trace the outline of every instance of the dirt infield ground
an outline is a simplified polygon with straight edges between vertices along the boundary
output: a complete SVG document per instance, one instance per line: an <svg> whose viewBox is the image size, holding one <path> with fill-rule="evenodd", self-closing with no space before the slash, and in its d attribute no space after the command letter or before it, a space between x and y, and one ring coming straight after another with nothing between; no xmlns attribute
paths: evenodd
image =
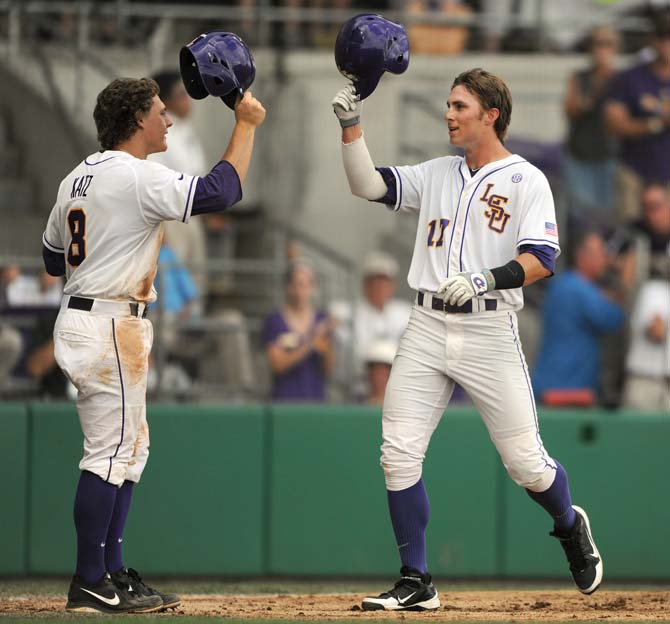
<svg viewBox="0 0 670 624"><path fill-rule="evenodd" d="M210 618L299 621L304 620L429 620L433 622L499 622L503 621L566 622L622 621L631 622L654 621L670 621L670 591L601 591L588 598L574 591L554 590L509 590L505 591L460 591L440 594L442 606L437 612L418 613L365 612L359 609L362 594L295 594L209 595L195 594L183 596L182 608L159 617ZM63 613L64 597L5 597L0 603L0 617L49 618Z"/></svg>

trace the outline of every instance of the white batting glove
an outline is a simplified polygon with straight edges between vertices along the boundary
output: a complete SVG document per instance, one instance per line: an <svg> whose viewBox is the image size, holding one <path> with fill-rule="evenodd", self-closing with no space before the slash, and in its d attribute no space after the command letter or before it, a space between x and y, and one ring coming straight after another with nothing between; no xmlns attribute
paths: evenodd
<svg viewBox="0 0 670 624"><path fill-rule="evenodd" d="M440 285L437 290L437 295L441 297L445 302L451 305L461 306L474 297L482 295L492 289L495 285L495 281L489 270L484 272L476 273L464 272L445 279Z"/></svg>
<svg viewBox="0 0 670 624"><path fill-rule="evenodd" d="M361 106L360 98L355 89L354 84L349 84L337 93L332 102L332 106L335 113L339 120L340 124L343 128L349 127L360 123Z"/></svg>

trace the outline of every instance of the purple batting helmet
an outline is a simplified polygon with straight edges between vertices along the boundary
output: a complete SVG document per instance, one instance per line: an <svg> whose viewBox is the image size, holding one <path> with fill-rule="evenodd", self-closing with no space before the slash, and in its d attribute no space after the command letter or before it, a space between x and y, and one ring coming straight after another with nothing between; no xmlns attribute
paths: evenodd
<svg viewBox="0 0 670 624"><path fill-rule="evenodd" d="M339 72L352 81L361 99L367 98L376 88L382 75L386 71L396 74L404 73L409 64L409 44L404 26L388 20L377 14L362 14L348 20L340 29L335 43L335 59Z"/></svg>
<svg viewBox="0 0 670 624"><path fill-rule="evenodd" d="M215 31L199 36L180 50L180 72L187 92L193 99L202 99L209 95L219 97L233 110L236 101L253 82L255 77L255 63L250 51L244 42L235 33Z"/></svg>

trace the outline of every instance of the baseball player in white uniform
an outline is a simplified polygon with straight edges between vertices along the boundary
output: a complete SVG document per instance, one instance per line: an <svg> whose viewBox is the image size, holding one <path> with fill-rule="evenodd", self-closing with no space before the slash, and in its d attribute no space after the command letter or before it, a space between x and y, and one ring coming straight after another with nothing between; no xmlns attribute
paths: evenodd
<svg viewBox="0 0 670 624"><path fill-rule="evenodd" d="M120 548L134 484L138 482L148 459L149 433L146 417L146 390L149 354L153 336L151 321L145 319L146 307L157 298L153 284L165 220L188 221L193 215L222 210L238 201L250 162L255 130L266 116L263 106L248 92L236 103L236 124L224 156L205 177L191 176L145 159L149 154L166 150L167 130L172 124L152 79L114 79L98 96L94 116L102 150L85 158L62 182L43 236L43 256L48 273L67 277L60 313L54 327L55 355L60 366L78 390L77 408L84 437L84 452L74 510L77 539L77 567L68 594L68 611L141 612L160 610L179 605L179 596L160 592L145 585L134 570L125 568Z"/></svg>
<svg viewBox="0 0 670 624"><path fill-rule="evenodd" d="M418 212L418 225L408 283L417 293L410 319L393 365L383 404L383 438L381 462L385 475L390 515L402 563L401 578L390 591L363 600L364 610L438 609L440 601L427 569L425 535L430 507L422 479L422 463L432 435L448 403L456 382L468 392L479 412L511 478L552 515L555 535L563 546L575 582L581 593L592 594L601 583L603 564L591 534L589 520L583 509L572 505L567 475L562 466L546 452L539 434L537 414L528 371L519 339L516 312L523 307L522 287L553 274L555 258L560 251L553 199L546 177L528 161L506 150L503 141L510 121L512 101L506 84L498 77L479 68L459 74L452 86L445 117L451 143L464 150L464 156L446 156L411 166L374 168L360 125L361 104L354 85L343 88L331 103L341 124L343 164L353 195L386 204L390 209Z"/></svg>

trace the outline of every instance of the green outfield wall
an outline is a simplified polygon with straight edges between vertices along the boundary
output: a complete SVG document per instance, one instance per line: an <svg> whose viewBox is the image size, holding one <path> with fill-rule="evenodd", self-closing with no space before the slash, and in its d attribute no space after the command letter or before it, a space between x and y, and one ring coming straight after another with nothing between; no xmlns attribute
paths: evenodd
<svg viewBox="0 0 670 624"><path fill-rule="evenodd" d="M146 574L251 576L270 575L310 575L365 576L394 574L400 565L387 512L383 474L379 465L381 417L378 409L356 406L262 405L234 406L151 405L148 412L151 434L151 459L136 492L124 539L126 562ZM428 541L430 570L436 575L466 577L565 577L565 564L560 546L548 535L552 525L545 512L508 478L476 412L470 409L449 409L435 433L424 466L424 479L432 501ZM665 534L670 523L670 499L667 495L666 459L670 433L670 415L558 410L539 414L545 447L568 469L574 502L587 508L609 578L670 579L670 546ZM73 568L76 549L72 513L82 441L74 404L7 403L0 405L0 466L3 486L0 501L0 574L70 574Z"/></svg>

